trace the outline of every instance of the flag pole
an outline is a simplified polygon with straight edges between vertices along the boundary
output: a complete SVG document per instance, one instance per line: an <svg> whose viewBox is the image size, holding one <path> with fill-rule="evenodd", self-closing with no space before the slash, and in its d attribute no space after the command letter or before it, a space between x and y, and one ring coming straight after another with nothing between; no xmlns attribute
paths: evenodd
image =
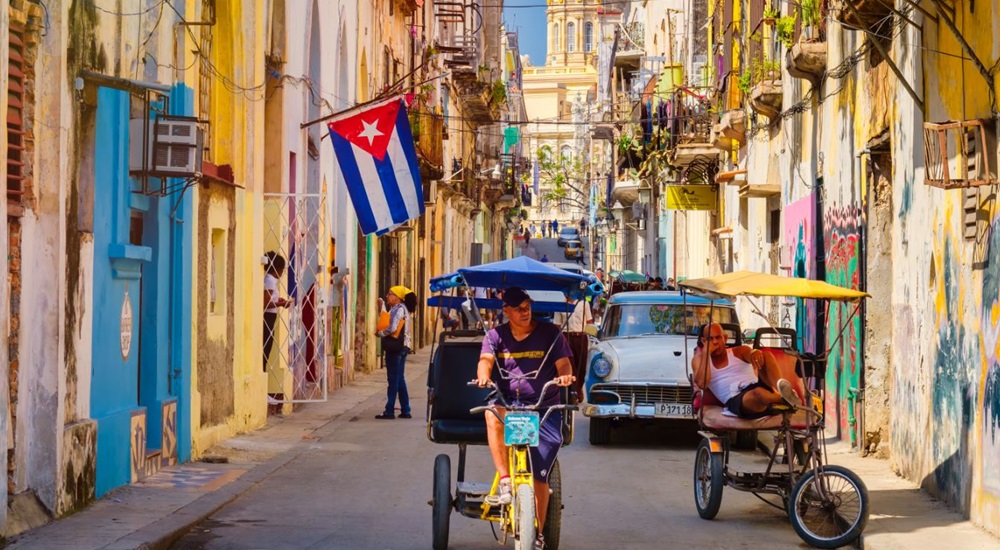
<svg viewBox="0 0 1000 550"><path fill-rule="evenodd" d="M322 117L309 121L300 124L300 130L314 125L352 112L377 103L390 101L395 99L404 95L402 91L395 91L398 86L407 78L408 78L417 70L421 68L425 64L422 64L415 69L402 77L393 84L385 89L385 91L372 99ZM412 87L416 87L448 75L449 73L443 73L439 75L415 84Z"/></svg>

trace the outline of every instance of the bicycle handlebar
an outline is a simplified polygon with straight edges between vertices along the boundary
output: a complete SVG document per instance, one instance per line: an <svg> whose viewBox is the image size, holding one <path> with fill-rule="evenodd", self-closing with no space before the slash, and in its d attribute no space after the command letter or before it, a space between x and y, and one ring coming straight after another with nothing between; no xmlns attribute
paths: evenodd
<svg viewBox="0 0 1000 550"><path fill-rule="evenodd" d="M552 386L557 384L555 380L550 380L544 384L540 392L538 401L534 406L517 407L526 410L538 410L541 406L544 399L546 391ZM488 387L493 389L501 405L505 408L512 408L506 400L503 394L494 382L490 381ZM578 405L560 404L548 407L548 411L557 410L578 410ZM488 404L470 409L470 414L478 414L492 408ZM479 387L478 383L474 381L469 381L466 385L471 386Z"/></svg>

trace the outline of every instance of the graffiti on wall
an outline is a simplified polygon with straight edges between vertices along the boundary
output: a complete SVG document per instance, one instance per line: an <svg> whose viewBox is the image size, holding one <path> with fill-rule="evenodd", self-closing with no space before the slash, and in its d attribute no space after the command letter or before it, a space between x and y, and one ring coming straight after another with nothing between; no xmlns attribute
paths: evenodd
<svg viewBox="0 0 1000 550"><path fill-rule="evenodd" d="M969 510L974 444L972 440L974 430L976 393L978 389L978 366L981 362L977 338L970 334L963 319L964 301L967 295L959 271L963 262L956 254L954 241L949 235L934 259L937 270L935 312L937 335L932 368L931 436L934 491L942 500L963 510Z"/></svg>
<svg viewBox="0 0 1000 550"><path fill-rule="evenodd" d="M832 342L839 334L840 338L830 350L827 367L826 394L827 410L835 412L841 436L849 433L852 446L857 444L855 429L856 420L855 411L857 391L860 387L863 351L859 349L862 329L860 315L852 315L856 309L853 304L834 302L829 305L828 338ZM861 230L864 224L863 209L856 204L841 206L834 204L824 213L823 225L826 254L826 281L842 287L860 289Z"/></svg>
<svg viewBox="0 0 1000 550"><path fill-rule="evenodd" d="M984 271L983 278L982 331L984 359L980 392L983 397L981 431L981 474L984 491L1000 499L1000 266L1000 262L991 261ZM991 226L988 250L995 251L1000 249L1000 221L995 221Z"/></svg>
<svg viewBox="0 0 1000 550"><path fill-rule="evenodd" d="M784 257L790 261L791 269L789 275L794 277L811 278L815 275L815 196L809 195L784 207L783 212L783 229ZM817 303L813 300L796 299L782 302L781 325L786 328L795 328L802 351L817 353L815 324Z"/></svg>

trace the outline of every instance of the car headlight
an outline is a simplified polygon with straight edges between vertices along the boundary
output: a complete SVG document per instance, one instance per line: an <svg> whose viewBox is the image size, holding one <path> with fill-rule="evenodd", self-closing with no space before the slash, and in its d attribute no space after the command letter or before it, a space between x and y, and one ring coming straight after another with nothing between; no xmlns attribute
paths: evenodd
<svg viewBox="0 0 1000 550"><path fill-rule="evenodd" d="M612 368L611 362L602 354L595 357L591 365L591 368L595 376L601 378L605 378L610 375Z"/></svg>

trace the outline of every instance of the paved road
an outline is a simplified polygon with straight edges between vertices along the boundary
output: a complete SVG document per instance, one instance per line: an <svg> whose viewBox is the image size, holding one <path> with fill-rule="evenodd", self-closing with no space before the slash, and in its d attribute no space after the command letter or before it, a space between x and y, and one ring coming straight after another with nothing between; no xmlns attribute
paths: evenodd
<svg viewBox="0 0 1000 550"><path fill-rule="evenodd" d="M558 247L556 239L534 238L530 240L524 255L540 260L544 254L548 256L549 261L553 262L576 263L576 259L565 259L564 247ZM585 237L582 240L584 247L585 254L584 261L586 269L592 269L589 264L589 239Z"/></svg>
<svg viewBox="0 0 1000 550"><path fill-rule="evenodd" d="M426 440L421 369L413 369L409 378L414 395L414 420L374 420L380 409L378 398L370 399L347 413L350 422L342 422L332 434L312 442L309 449L193 530L173 547L177 549L267 549L292 548L341 549L414 549L431 547L431 510L427 503L432 493L432 467L435 454L450 453L453 467L457 464L457 447L433 444ZM742 548L801 548L785 516L749 495L726 490L721 512L713 523L699 519L694 509L691 482L696 435L690 427L631 426L614 433L612 445L592 448L587 441L588 420L577 418L577 440L560 454L564 487L563 549ZM488 549L496 546L488 523L452 514L450 549ZM487 481L492 474L485 448L471 448L468 479Z"/></svg>

